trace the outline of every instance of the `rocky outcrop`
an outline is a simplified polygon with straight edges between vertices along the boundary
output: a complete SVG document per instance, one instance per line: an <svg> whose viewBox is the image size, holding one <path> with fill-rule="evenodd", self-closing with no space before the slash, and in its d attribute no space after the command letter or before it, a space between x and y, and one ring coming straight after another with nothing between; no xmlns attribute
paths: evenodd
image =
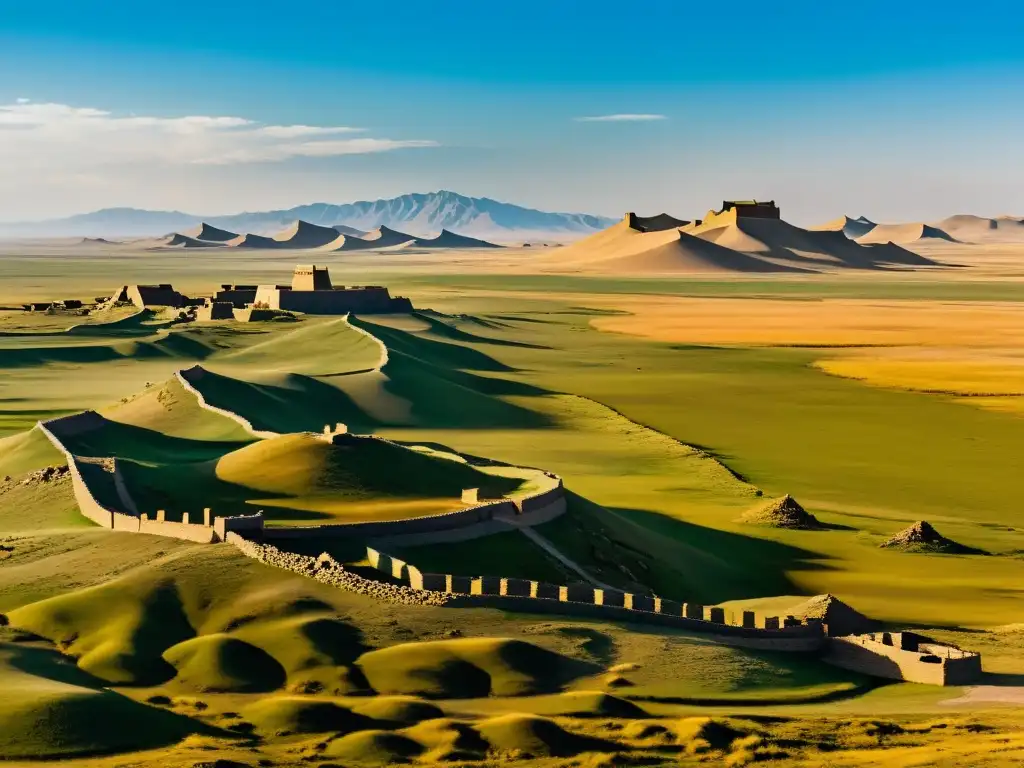
<svg viewBox="0 0 1024 768"><path fill-rule="evenodd" d="M283 551L274 546L249 540L235 533L228 533L225 540L236 547L243 554L262 563L304 575L327 585L366 595L385 602L408 605L428 605L443 606L455 597L445 593L422 590L365 578L346 568L327 553L323 553L317 558Z"/></svg>
<svg viewBox="0 0 1024 768"><path fill-rule="evenodd" d="M919 521L901 531L880 545L883 548L900 550L907 552L949 554L986 554L981 550L972 548L949 539L943 536L927 521Z"/></svg>
<svg viewBox="0 0 1024 768"><path fill-rule="evenodd" d="M809 513L791 496L787 494L781 499L775 500L764 506L749 511L739 518L739 522L749 524L779 528L812 530L824 528L821 524L813 515Z"/></svg>

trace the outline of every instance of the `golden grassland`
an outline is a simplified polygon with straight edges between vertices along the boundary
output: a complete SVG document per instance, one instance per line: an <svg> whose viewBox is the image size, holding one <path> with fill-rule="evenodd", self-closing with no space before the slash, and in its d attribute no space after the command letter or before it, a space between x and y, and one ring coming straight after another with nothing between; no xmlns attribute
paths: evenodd
<svg viewBox="0 0 1024 768"><path fill-rule="evenodd" d="M0 320L0 476L13 475L0 489L0 607L11 624L0 632L0 757L17 760L47 757L75 767L190 766L220 758L250 765L481 764L569 765L692 764L811 766L1004 765L1024 761L1024 633L1020 632L1024 539L1016 490L1024 419L991 406L1017 401L1024 319L1011 281L999 282L1009 257L971 254L983 260L983 281L880 275L856 279L672 282L671 292L706 291L710 296L662 296L650 280L630 291L610 281L522 275L506 278L477 261L342 266L347 282L403 282L417 306L439 310L410 317L366 317L355 322L388 345L391 363L370 372L380 350L343 323L309 319L285 326L171 325L161 316L139 318L116 330L61 333L65 318L8 313ZM803 657L731 649L697 636L662 629L474 610L384 604L247 560L233 550L90 528L75 515L69 484L21 485L23 473L60 460L29 428L37 417L100 407L111 425L76 448L133 462L156 495L211 479L220 456L257 454L234 423L197 408L169 374L197 362L217 372L219 395L245 416L271 410L274 428L293 432L339 421L418 446L429 456L454 452L557 472L571 490L570 513L538 528L545 538L604 582L707 603L738 599L793 606L810 594L831 592L874 618L983 651L987 675L982 688L944 689L904 684L881 685ZM336 503L306 487L343 488L349 513L418 514L455 492L387 495L377 474L343 477L303 453L287 476L263 476L258 465L226 474L247 502L274 497L295 505ZM442 568L553 579L565 574L522 538L456 543L422 557ZM174 255L162 266L142 258L139 280L183 283L277 280L276 262L214 264ZM987 555L927 555L882 550L878 543L921 518ZM829 527L799 532L746 525L742 513L788 492ZM104 285L125 260L101 261L70 269ZM15 274L2 291L20 296L45 284Z"/></svg>

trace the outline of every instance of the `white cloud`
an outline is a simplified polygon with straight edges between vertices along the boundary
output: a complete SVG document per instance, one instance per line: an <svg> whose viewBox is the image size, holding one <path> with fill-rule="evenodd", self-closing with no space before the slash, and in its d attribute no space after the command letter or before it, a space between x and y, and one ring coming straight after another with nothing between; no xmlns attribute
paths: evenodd
<svg viewBox="0 0 1024 768"><path fill-rule="evenodd" d="M614 114L595 116L589 116L573 118L578 122L643 122L663 120L667 119L666 115L656 114L619 113Z"/></svg>
<svg viewBox="0 0 1024 768"><path fill-rule="evenodd" d="M116 115L106 110L52 103L37 103L18 98L14 104L0 105L0 159L8 173L22 171L45 171L70 174L121 166L154 168L171 165L218 165L280 162L299 157L324 157L385 152L406 148L433 147L438 143L428 140L399 140L346 135L364 133L365 129L342 126L268 125L240 117L196 115L172 118L134 115Z"/></svg>

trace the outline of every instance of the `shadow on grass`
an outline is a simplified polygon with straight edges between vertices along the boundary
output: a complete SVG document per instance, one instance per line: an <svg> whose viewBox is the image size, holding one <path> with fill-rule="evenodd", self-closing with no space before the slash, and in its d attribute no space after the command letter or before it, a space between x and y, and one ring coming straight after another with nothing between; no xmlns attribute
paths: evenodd
<svg viewBox="0 0 1024 768"><path fill-rule="evenodd" d="M674 562L667 563L678 581L669 584L667 594L678 599L700 600L709 605L731 600L757 598L799 592L789 577L790 572L832 570L822 554L779 542L698 525L651 510L618 507L608 509L609 513L662 538L669 551L675 550Z"/></svg>

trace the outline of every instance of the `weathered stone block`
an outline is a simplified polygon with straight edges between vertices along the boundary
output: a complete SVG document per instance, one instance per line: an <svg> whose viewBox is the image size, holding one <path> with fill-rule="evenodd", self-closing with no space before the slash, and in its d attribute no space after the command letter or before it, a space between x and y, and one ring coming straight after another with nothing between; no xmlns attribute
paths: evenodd
<svg viewBox="0 0 1024 768"><path fill-rule="evenodd" d="M570 602L593 603L595 598L595 591L593 587L589 585L569 585L567 588L567 600Z"/></svg>
<svg viewBox="0 0 1024 768"><path fill-rule="evenodd" d="M708 621L725 625L725 611L723 608L715 606L708 609Z"/></svg>
<svg viewBox="0 0 1024 768"><path fill-rule="evenodd" d="M752 611L743 611L742 616L742 626L746 628L756 628L756 614Z"/></svg>
<svg viewBox="0 0 1024 768"><path fill-rule="evenodd" d="M472 585L473 579L467 576L453 575L449 576L450 585L448 591L457 594L472 594Z"/></svg>
<svg viewBox="0 0 1024 768"><path fill-rule="evenodd" d="M617 607L625 607L627 594L619 590L603 590L603 604L605 605Z"/></svg>
<svg viewBox="0 0 1024 768"><path fill-rule="evenodd" d="M561 586L545 582L538 582L536 588L536 592L535 596L539 598L552 599L558 600L562 599L560 596Z"/></svg>
<svg viewBox="0 0 1024 768"><path fill-rule="evenodd" d="M632 603L631 607L635 610L651 612L655 612L655 598L647 595L635 595L632 596Z"/></svg>
<svg viewBox="0 0 1024 768"><path fill-rule="evenodd" d="M764 628L768 630L778 630L780 626L780 621L779 617L775 616L769 616L764 618Z"/></svg>
<svg viewBox="0 0 1024 768"><path fill-rule="evenodd" d="M479 488L470 488L468 489L463 489L461 495L461 501L465 504L475 504L479 503Z"/></svg>
<svg viewBox="0 0 1024 768"><path fill-rule="evenodd" d="M704 619L704 606L700 604L687 602L684 606L684 615L686 618L697 619Z"/></svg>
<svg viewBox="0 0 1024 768"><path fill-rule="evenodd" d="M530 597L534 582L522 579L510 579L506 578L502 580L502 595L525 597Z"/></svg>

